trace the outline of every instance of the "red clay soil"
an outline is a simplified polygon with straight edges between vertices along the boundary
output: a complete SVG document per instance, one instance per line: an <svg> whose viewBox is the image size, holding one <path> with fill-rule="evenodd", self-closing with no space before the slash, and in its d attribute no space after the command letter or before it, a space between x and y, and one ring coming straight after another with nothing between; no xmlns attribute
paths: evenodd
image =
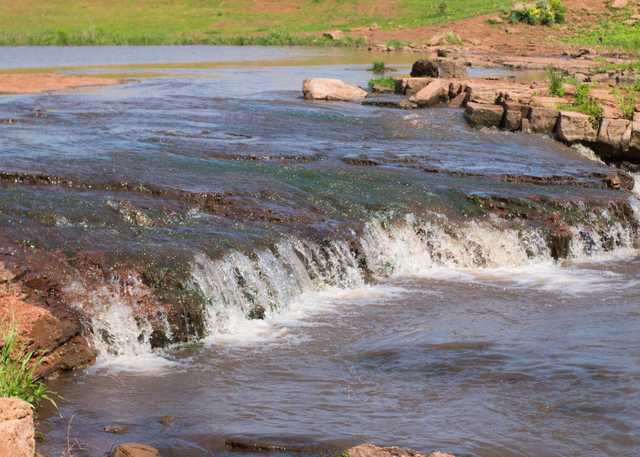
<svg viewBox="0 0 640 457"><path fill-rule="evenodd" d="M0 94L17 94L36 93L85 87L114 85L121 82L117 79L80 76L63 75L52 73L10 73L0 74Z"/></svg>
<svg viewBox="0 0 640 457"><path fill-rule="evenodd" d="M384 43L392 38L415 44L426 44L435 36L444 32L452 31L460 36L465 42L464 47L474 49L508 55L517 55L528 56L552 53L572 47L560 41L562 37L570 35L573 29L578 29L582 27L590 27L607 9L607 0L566 0L567 16L566 24L552 27L504 23L492 25L487 22L488 19L501 17L498 13L474 17L456 22L412 29L406 29L387 31L364 28L353 31L353 35L362 36L372 43Z"/></svg>

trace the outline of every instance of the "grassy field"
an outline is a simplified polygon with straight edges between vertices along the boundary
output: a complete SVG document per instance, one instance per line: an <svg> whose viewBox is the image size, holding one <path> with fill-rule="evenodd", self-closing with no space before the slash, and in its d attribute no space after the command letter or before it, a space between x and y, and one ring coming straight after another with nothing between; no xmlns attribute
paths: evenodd
<svg viewBox="0 0 640 457"><path fill-rule="evenodd" d="M640 51L640 24L636 25L627 24L634 12L630 9L622 12L608 12L595 24L589 27L585 27L574 35L568 41L575 44L593 45L597 46L600 45L608 48L619 49L630 51Z"/></svg>
<svg viewBox="0 0 640 457"><path fill-rule="evenodd" d="M511 0L248 0L227 1L215 0L0 0L0 45L72 45L177 44L270 44L312 45L336 44L320 37L322 31L336 28L346 31L354 28L376 24L383 29L391 30L444 22L496 11L511 5ZM346 39L340 45L363 45L362 40Z"/></svg>

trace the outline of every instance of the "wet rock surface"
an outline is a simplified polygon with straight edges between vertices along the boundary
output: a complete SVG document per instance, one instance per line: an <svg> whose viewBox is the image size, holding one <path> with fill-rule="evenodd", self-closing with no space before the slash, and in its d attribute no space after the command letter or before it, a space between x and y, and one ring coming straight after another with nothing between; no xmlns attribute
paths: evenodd
<svg viewBox="0 0 640 457"><path fill-rule="evenodd" d="M159 451L151 446L145 444L139 443L124 443L118 445L114 448L110 454L110 457L160 457Z"/></svg>
<svg viewBox="0 0 640 457"><path fill-rule="evenodd" d="M454 457L453 455L437 451L427 454L420 453L411 449L395 447L382 447L371 444L361 444L363 445L356 446L345 451L349 457Z"/></svg>

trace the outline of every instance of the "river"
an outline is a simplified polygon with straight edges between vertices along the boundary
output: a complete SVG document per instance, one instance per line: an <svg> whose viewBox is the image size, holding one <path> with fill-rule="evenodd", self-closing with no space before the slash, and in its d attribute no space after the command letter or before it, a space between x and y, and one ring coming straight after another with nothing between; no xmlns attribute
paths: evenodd
<svg viewBox="0 0 640 457"><path fill-rule="evenodd" d="M83 445L75 455L100 456L119 440L153 443L167 456L197 457L232 453L224 439L251 439L290 448L275 455L330 455L343 446L366 441L480 457L638 456L640 450L640 258L636 249L638 200L630 193L603 189L596 180L608 167L546 137L467 128L458 109L403 111L349 104L308 102L299 93L304 77L331 77L366 86L371 54L337 50L207 47L15 48L0 55L0 68L59 67L70 73L104 74L135 78L119 86L0 98L0 116L17 118L15 125L0 125L1 172L48 175L53 185L20 185L6 181L0 185L0 226L6 236L73 257L80 252L101 252L114 276L96 285L81 275L69 279L67 293L87 316L87 331L98 351L97 365L50 381L50 387L61 395L58 414L45 407L41 412L45 440L38 446L45 455L58 457L67 443L67 433ZM555 212L567 223L572 234L568 258L556 260L544 223ZM187 289L198 298L199 306L180 313L165 305ZM180 286L149 286L157 271L170 272ZM388 61L404 74L414 56L399 55ZM142 310L140 304L151 288L157 299L154 310ZM102 432L113 424L128 428L125 436ZM248 319L257 305L265 309L265 319ZM141 274L115 274L123 265ZM45 110L47 117L33 117L33 109Z"/></svg>

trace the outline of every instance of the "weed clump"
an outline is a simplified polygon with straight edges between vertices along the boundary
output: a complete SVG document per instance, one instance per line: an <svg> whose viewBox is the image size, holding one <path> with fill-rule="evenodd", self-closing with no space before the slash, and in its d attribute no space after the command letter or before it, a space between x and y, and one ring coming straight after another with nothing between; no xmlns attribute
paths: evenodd
<svg viewBox="0 0 640 457"><path fill-rule="evenodd" d="M549 92L551 96L564 97L565 93L564 85L565 75L562 71L554 67L550 66L545 69L547 78L549 82Z"/></svg>
<svg viewBox="0 0 640 457"><path fill-rule="evenodd" d="M395 89L395 85L396 83L394 79L390 77L382 77L378 78L371 79L368 83L369 89L373 91L374 89L379 88L393 90Z"/></svg>
<svg viewBox="0 0 640 457"><path fill-rule="evenodd" d="M33 352L26 352L20 343L15 325L12 324L0 330L0 397L17 397L36 407L45 399L56 405L44 382L38 379L35 373L42 362L41 358L36 357Z"/></svg>
<svg viewBox="0 0 640 457"><path fill-rule="evenodd" d="M590 96L591 87L586 84L580 84L576 89L575 100L570 104L564 104L559 107L562 109L579 112L588 115L593 120L594 124L602 120L603 116L603 109L597 100Z"/></svg>

